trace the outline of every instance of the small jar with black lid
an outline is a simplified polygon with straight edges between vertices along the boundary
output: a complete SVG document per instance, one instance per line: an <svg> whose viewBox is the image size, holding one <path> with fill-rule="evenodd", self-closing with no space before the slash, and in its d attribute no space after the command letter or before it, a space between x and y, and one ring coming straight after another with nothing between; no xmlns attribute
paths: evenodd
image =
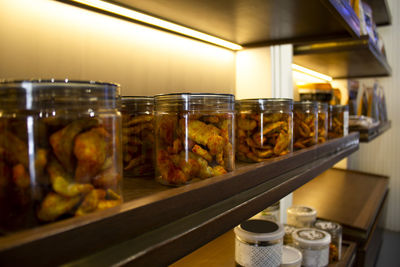
<svg viewBox="0 0 400 267"><path fill-rule="evenodd" d="M348 135L349 115L349 109L348 105L330 105L329 107L328 128L328 138L331 139L342 137Z"/></svg>
<svg viewBox="0 0 400 267"><path fill-rule="evenodd" d="M302 262L302 266L309 267L321 267L329 265L329 246L331 239L330 234L324 231L312 228L303 228L295 231L292 235L295 247L301 251L303 257Z"/></svg>
<svg viewBox="0 0 400 267"><path fill-rule="evenodd" d="M317 144L318 138L318 109L317 102L305 101L300 102L295 102L293 109L293 119L294 123L293 126L294 142L293 146L295 150L297 150L312 146Z"/></svg>
<svg viewBox="0 0 400 267"><path fill-rule="evenodd" d="M123 161L124 171L124 177L154 177L154 121L154 97L138 96L122 96L121 101L122 127Z"/></svg>
<svg viewBox="0 0 400 267"><path fill-rule="evenodd" d="M328 221L317 220L314 225L315 228L325 231L330 233L331 237L331 242L329 252L329 262L331 263L337 261L339 261L341 257L342 239L342 226L339 224L334 222Z"/></svg>
<svg viewBox="0 0 400 267"><path fill-rule="evenodd" d="M318 143L324 143L328 138L328 104L326 103L318 102Z"/></svg>
<svg viewBox="0 0 400 267"><path fill-rule="evenodd" d="M280 266L282 259L282 251L284 231L283 226L280 224L272 221L262 220L248 220L233 229L236 235L235 242L235 261L237 266L264 267Z"/></svg>
<svg viewBox="0 0 400 267"><path fill-rule="evenodd" d="M155 123L156 145L156 178L161 184L176 186L185 184L195 179L203 179L228 173L234 169L234 107L235 103L233 94L207 94L184 93L180 94L155 95Z"/></svg>
<svg viewBox="0 0 400 267"><path fill-rule="evenodd" d="M293 136L292 132L293 126L293 115L292 111L293 103L292 99L271 98L269 99L245 99L236 101L237 121L237 137L236 156L238 160L246 162L261 162L273 158L286 155L292 152Z"/></svg>

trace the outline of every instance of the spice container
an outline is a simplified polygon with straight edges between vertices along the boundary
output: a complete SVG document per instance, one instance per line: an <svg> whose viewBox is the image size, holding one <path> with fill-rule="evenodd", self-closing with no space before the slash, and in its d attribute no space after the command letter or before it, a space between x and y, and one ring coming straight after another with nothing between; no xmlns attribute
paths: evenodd
<svg viewBox="0 0 400 267"><path fill-rule="evenodd" d="M290 99L244 99L236 102L237 118L237 140L236 155L237 159L246 162L261 162L269 159L288 154L292 152L292 106L293 101Z"/></svg>
<svg viewBox="0 0 400 267"><path fill-rule="evenodd" d="M324 143L328 138L328 104L319 102L318 105L318 143Z"/></svg>
<svg viewBox="0 0 400 267"><path fill-rule="evenodd" d="M287 222L288 224L299 228L308 227L312 227L316 219L316 214L317 214L316 210L310 207L304 206L294 206L287 209Z"/></svg>
<svg viewBox="0 0 400 267"><path fill-rule="evenodd" d="M279 266L282 260L282 251L284 230L282 225L273 221L259 220L248 220L233 229L236 235L235 242L235 263L240 266L260 267Z"/></svg>
<svg viewBox="0 0 400 267"><path fill-rule="evenodd" d="M153 118L154 108L154 101L153 97L133 96L121 97L122 129L123 158L124 168L124 176L131 177L154 176L154 122Z"/></svg>
<svg viewBox="0 0 400 267"><path fill-rule="evenodd" d="M283 246L282 253L282 262L280 266L281 267L300 267L302 262L302 256L301 252L297 249L293 247L289 246Z"/></svg>
<svg viewBox="0 0 400 267"><path fill-rule="evenodd" d="M342 226L339 224L334 222L317 220L315 224L314 225L315 228L326 231L327 232L331 235L331 240L329 252L329 262L331 263L335 261L339 261L341 257L342 239Z"/></svg>
<svg viewBox="0 0 400 267"><path fill-rule="evenodd" d="M293 128L294 138L294 142L293 146L295 150L301 149L312 146L316 144L318 139L317 133L318 129L318 108L316 102L303 101L305 102L294 102L293 115L294 124Z"/></svg>
<svg viewBox="0 0 400 267"><path fill-rule="evenodd" d="M301 251L303 257L302 262L302 266L318 267L327 266L329 262L329 246L331 239L330 234L324 231L319 230L310 228L304 228L295 231L292 235L293 235L294 246Z"/></svg>
<svg viewBox="0 0 400 267"><path fill-rule="evenodd" d="M254 219L267 220L275 221L276 222L280 222L280 205L279 201L278 201L264 210L259 213L253 217Z"/></svg>
<svg viewBox="0 0 400 267"><path fill-rule="evenodd" d="M293 244L292 233L298 229L300 229L296 227L291 225L285 224L284 225L284 229L285 233L284 238L284 245L291 245Z"/></svg>
<svg viewBox="0 0 400 267"><path fill-rule="evenodd" d="M163 184L170 185L182 185L196 178L203 179L227 173L234 169L234 96L227 94L190 94L171 94L155 96L155 109L156 159L156 179Z"/></svg>
<svg viewBox="0 0 400 267"><path fill-rule="evenodd" d="M117 109L119 104L119 86L115 84L94 82L43 80L31 80L27 81L0 81L0 217L0 232L9 232L72 216L78 216L117 205L122 202L121 193L122 164L120 139L121 117Z"/></svg>
<svg viewBox="0 0 400 267"><path fill-rule="evenodd" d="M330 105L329 108L328 130L328 138L331 139L342 137L348 134L349 112L348 105Z"/></svg>

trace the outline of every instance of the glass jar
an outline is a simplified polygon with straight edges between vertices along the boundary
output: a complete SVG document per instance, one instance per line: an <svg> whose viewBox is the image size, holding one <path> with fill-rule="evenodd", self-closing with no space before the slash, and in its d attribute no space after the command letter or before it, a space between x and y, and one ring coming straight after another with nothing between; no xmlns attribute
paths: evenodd
<svg viewBox="0 0 400 267"><path fill-rule="evenodd" d="M305 102L295 102L293 109L293 119L294 123L293 128L294 138L294 142L293 146L295 150L297 150L312 146L317 144L318 138L317 132L318 130L318 108L316 102L303 101Z"/></svg>
<svg viewBox="0 0 400 267"><path fill-rule="evenodd" d="M119 104L119 86L115 84L95 82L44 80L29 80L25 81L0 81L0 217L0 230L5 233L72 216L78 216L117 205L122 202L121 191L122 165L120 139L121 117L117 109Z"/></svg>
<svg viewBox="0 0 400 267"><path fill-rule="evenodd" d="M295 247L301 251L303 257L302 262L302 266L311 267L318 267L327 266L329 262L329 245L331 240L330 233L316 229L309 228L297 229L292 235Z"/></svg>
<svg viewBox="0 0 400 267"><path fill-rule="evenodd" d="M281 267L300 267L302 262L302 256L301 252L297 249L293 247L289 246L283 246L282 253L282 262L280 266Z"/></svg>
<svg viewBox="0 0 400 267"><path fill-rule="evenodd" d="M282 251L284 230L282 225L273 221L259 220L248 220L234 228L235 236L235 261L237 265L242 266L261 267L280 266L282 259Z"/></svg>
<svg viewBox="0 0 400 267"><path fill-rule="evenodd" d="M194 179L203 179L227 173L234 170L234 96L229 94L196 94L185 93L181 94L155 95L155 123L156 145L156 179L163 184L170 185L182 185Z"/></svg>
<svg viewBox="0 0 400 267"><path fill-rule="evenodd" d="M280 205L279 201L260 212L253 217L255 219L265 220L269 220L277 222L280 222Z"/></svg>
<svg viewBox="0 0 400 267"><path fill-rule="evenodd" d="M123 160L124 172L124 176L129 177L133 177L154 176L154 119L154 97L136 96L126 96L121 98L122 128Z"/></svg>
<svg viewBox="0 0 400 267"><path fill-rule="evenodd" d="M328 138L328 104L326 103L318 102L318 143L325 143Z"/></svg>
<svg viewBox="0 0 400 267"><path fill-rule="evenodd" d="M312 227L316 219L317 214L316 210L310 207L304 206L294 206L287 209L287 223L290 225L300 228L308 227Z"/></svg>
<svg viewBox="0 0 400 267"><path fill-rule="evenodd" d="M237 118L237 140L236 155L237 159L246 162L261 162L269 159L288 154L292 152L292 106L293 101L290 99L244 99L236 102Z"/></svg>
<svg viewBox="0 0 400 267"><path fill-rule="evenodd" d="M348 135L349 115L349 110L348 105L330 105L329 108L328 129L328 138L331 139L342 137Z"/></svg>
<svg viewBox="0 0 400 267"><path fill-rule="evenodd" d="M293 244L292 233L298 229L300 229L296 227L291 225L285 224L284 225L284 229L285 233L284 238L284 245L288 245L291 246Z"/></svg>
<svg viewBox="0 0 400 267"><path fill-rule="evenodd" d="M331 240L329 252L329 262L332 263L341 259L342 237L342 227L340 224L333 222L327 221L317 220L314 225L315 228L326 231L327 232L331 235Z"/></svg>

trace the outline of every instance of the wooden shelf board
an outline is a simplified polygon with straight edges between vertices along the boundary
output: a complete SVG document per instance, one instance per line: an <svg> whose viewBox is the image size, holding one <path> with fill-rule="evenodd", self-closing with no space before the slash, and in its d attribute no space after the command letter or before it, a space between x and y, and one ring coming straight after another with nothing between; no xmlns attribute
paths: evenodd
<svg viewBox="0 0 400 267"><path fill-rule="evenodd" d="M104 263L106 265L128 263L139 266L149 262L164 264L173 262L220 235L245 219L250 217L294 190L358 149L359 133L352 133L346 137L335 139L269 162L250 164L241 164L235 171L225 175L211 178L176 188L164 187L151 180L133 179L127 182L126 190L137 186L136 192L124 192L129 201L117 207L80 217L69 219L0 238L0 264L5 265L45 265L57 265L68 262L72 265ZM68 247L68 253L64 252Z"/></svg>
<svg viewBox="0 0 400 267"><path fill-rule="evenodd" d="M360 34L359 21L348 1L338 0L305 0L301 2L290 0L240 0L236 1L226 0L209 0L197 1L175 0L116 0L111 2L161 18L230 41L246 46L317 41L347 37L353 37L358 38ZM77 5L69 0L59 0L59 1Z"/></svg>
<svg viewBox="0 0 400 267"><path fill-rule="evenodd" d="M335 169L330 169L294 192L293 199L293 204L298 205L304 205L314 207L317 211L317 216L322 219L335 221L350 229L361 233L367 237L373 225L379 209L385 198L388 188L388 177L352 171Z"/></svg>
<svg viewBox="0 0 400 267"><path fill-rule="evenodd" d="M362 38L357 40L351 39L344 41L339 41L306 45L296 45L294 48L294 56L293 61L297 64L320 72L335 78L359 78L366 77L387 76L391 76L391 69L385 57L381 54L367 37Z"/></svg>
<svg viewBox="0 0 400 267"><path fill-rule="evenodd" d="M391 128L391 121L389 121L381 123L375 127L367 129L365 129L357 127L349 127L350 131L356 131L360 133L360 142L364 142L367 143L373 140L384 133Z"/></svg>

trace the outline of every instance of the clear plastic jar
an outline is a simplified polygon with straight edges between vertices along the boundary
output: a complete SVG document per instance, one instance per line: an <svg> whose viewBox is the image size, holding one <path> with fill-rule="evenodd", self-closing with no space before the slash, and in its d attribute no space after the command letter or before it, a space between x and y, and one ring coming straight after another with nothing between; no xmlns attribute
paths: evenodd
<svg viewBox="0 0 400 267"><path fill-rule="evenodd" d="M330 233L316 229L308 228L303 228L295 231L292 235L295 247L301 251L303 257L302 262L302 266L309 267L321 267L329 265L329 245L331 240Z"/></svg>
<svg viewBox="0 0 400 267"><path fill-rule="evenodd" d="M136 96L127 96L121 98L122 128L122 135L124 172L124 176L129 177L140 177L147 176L154 177L154 105L154 97Z"/></svg>
<svg viewBox="0 0 400 267"><path fill-rule="evenodd" d="M31 227L39 224L73 216L78 216L117 205L122 202L121 192L122 166L120 138L121 116L117 109L119 104L119 86L115 84L95 82L44 80L29 80L25 81L4 81L0 82L0 197L0 229L3 233Z"/></svg>
<svg viewBox="0 0 400 267"><path fill-rule="evenodd" d="M280 205L279 201L260 212L253 217L255 219L265 220L269 220L277 222L280 222Z"/></svg>
<svg viewBox="0 0 400 267"><path fill-rule="evenodd" d="M269 159L288 154L292 152L292 115L293 100L289 99L244 99L236 102L237 118L237 140L236 155L237 159L246 162L261 162Z"/></svg>
<svg viewBox="0 0 400 267"><path fill-rule="evenodd" d="M287 209L287 223L290 225L300 228L308 227L312 227L313 226L315 221L316 221L316 217L317 213L316 210L310 207L304 206L294 206Z"/></svg>
<svg viewBox="0 0 400 267"><path fill-rule="evenodd" d="M285 233L284 238L284 245L288 245L291 246L293 244L292 233L298 229L300 229L296 227L291 225L285 224L284 225L284 229Z"/></svg>
<svg viewBox="0 0 400 267"><path fill-rule="evenodd" d="M289 246L283 246L282 253L282 265L281 263L280 267L300 267L302 262L302 256L301 252L297 249L293 247Z"/></svg>
<svg viewBox="0 0 400 267"><path fill-rule="evenodd" d="M233 228L236 236L235 241L235 261L238 266L255 267L275 267L280 266L282 259L282 251L284 230L282 225L273 221L259 220L248 220Z"/></svg>
<svg viewBox="0 0 400 267"><path fill-rule="evenodd" d="M156 154L156 179L163 184L170 185L182 185L196 178L203 179L227 173L234 169L234 96L227 94L171 94L155 96L155 114Z"/></svg>
<svg viewBox="0 0 400 267"><path fill-rule="evenodd" d="M329 252L329 262L332 263L341 259L342 237L342 227L340 224L333 222L327 221L317 220L314 225L315 228L328 232L331 236L331 240Z"/></svg>
<svg viewBox="0 0 400 267"><path fill-rule="evenodd" d="M342 137L347 135L348 133L349 117L349 109L348 105L330 105L329 108L328 130L328 138L331 139Z"/></svg>
<svg viewBox="0 0 400 267"><path fill-rule="evenodd" d="M328 138L328 104L326 103L318 102L318 143L325 143Z"/></svg>
<svg viewBox="0 0 400 267"><path fill-rule="evenodd" d="M301 149L312 146L317 144L318 138L317 132L318 130L318 108L316 102L303 101L305 102L295 102L293 110L293 119L294 123L293 128L294 138L294 142L293 146L295 150Z"/></svg>

